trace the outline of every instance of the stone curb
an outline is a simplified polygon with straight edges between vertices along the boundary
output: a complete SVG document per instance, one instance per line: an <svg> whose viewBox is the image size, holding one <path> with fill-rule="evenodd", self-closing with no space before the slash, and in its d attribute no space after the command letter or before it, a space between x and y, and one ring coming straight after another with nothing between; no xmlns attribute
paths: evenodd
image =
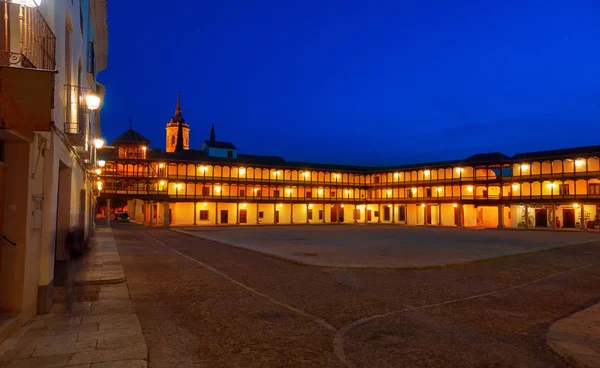
<svg viewBox="0 0 600 368"><path fill-rule="evenodd" d="M126 282L126 277L120 261L120 256L110 227L102 226L98 226L94 235L91 239L92 243L91 250L86 257L87 264L80 270L80 274L76 280L77 285L95 285L116 284Z"/></svg>
<svg viewBox="0 0 600 368"><path fill-rule="evenodd" d="M600 367L600 302L590 307L558 321L551 325L546 338L547 344L553 352L559 356L572 366L578 368L595 368Z"/></svg>

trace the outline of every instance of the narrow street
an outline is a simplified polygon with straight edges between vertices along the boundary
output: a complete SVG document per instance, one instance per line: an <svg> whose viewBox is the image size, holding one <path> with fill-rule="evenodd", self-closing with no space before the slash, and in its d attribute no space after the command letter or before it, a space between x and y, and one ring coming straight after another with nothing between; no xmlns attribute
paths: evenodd
<svg viewBox="0 0 600 368"><path fill-rule="evenodd" d="M567 366L545 346L545 333L552 322L595 303L600 292L600 244L571 247L448 268L415 270L325 268L300 265L218 243L159 228L148 228L130 224L114 223L113 229L130 290L149 348L150 367L427 367L434 366L470 367L477 366L512 367L562 367Z"/></svg>

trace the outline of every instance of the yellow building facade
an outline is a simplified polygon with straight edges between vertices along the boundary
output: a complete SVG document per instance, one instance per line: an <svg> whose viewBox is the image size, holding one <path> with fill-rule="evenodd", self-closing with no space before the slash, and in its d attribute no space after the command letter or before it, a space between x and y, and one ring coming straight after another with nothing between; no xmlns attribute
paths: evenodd
<svg viewBox="0 0 600 368"><path fill-rule="evenodd" d="M108 199L127 198L130 219L151 226L191 226L343 223L352 224L381 223L407 225L475 227L506 227L585 228L598 226L598 211L600 204L600 146L585 147L518 154L510 157L500 153L477 154L462 160L382 167L370 167L291 162L280 157L240 154L231 142L216 141L213 128L210 139L203 142L199 150L181 148L172 152L150 149L148 140L131 129L102 150L101 155L106 164L99 178L100 195Z"/></svg>

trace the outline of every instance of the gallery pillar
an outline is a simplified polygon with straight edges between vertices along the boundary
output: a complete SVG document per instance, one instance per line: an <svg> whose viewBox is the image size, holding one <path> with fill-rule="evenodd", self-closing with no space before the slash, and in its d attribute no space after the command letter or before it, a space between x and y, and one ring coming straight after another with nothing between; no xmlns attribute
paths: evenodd
<svg viewBox="0 0 600 368"><path fill-rule="evenodd" d="M392 210L392 220L391 222L392 224L395 223L395 205L393 205L391 206Z"/></svg>
<svg viewBox="0 0 600 368"><path fill-rule="evenodd" d="M581 204L580 207L580 219L581 229L583 230L587 230L587 227L585 223L585 217L584 204Z"/></svg>
<svg viewBox="0 0 600 368"><path fill-rule="evenodd" d="M111 226L111 199L109 198L107 198L106 205L106 226L109 227Z"/></svg>
<svg viewBox="0 0 600 368"><path fill-rule="evenodd" d="M169 227L170 225L170 215L169 202L163 202L163 211L164 217L163 215L164 221L163 226L165 227Z"/></svg>
<svg viewBox="0 0 600 368"><path fill-rule="evenodd" d="M378 204L378 218L377 223L381 223L381 219L382 215L381 210L381 204Z"/></svg>
<svg viewBox="0 0 600 368"><path fill-rule="evenodd" d="M524 205L524 220L525 228L529 228L529 223L528 208L528 204Z"/></svg>
<svg viewBox="0 0 600 368"><path fill-rule="evenodd" d="M193 205L194 209L193 221L193 225L197 225L197 204L195 201Z"/></svg>
<svg viewBox="0 0 600 368"><path fill-rule="evenodd" d="M325 204L322 204L322 214L323 212L322 221L324 223L326 223L325 218L326 217L325 210Z"/></svg>
<svg viewBox="0 0 600 368"><path fill-rule="evenodd" d="M436 224L441 225L442 225L441 208L441 204L438 204L438 209L437 213L438 217L438 223Z"/></svg>
<svg viewBox="0 0 600 368"><path fill-rule="evenodd" d="M309 224L309 219L308 215L309 211L309 204L306 204L306 223Z"/></svg>
<svg viewBox="0 0 600 368"><path fill-rule="evenodd" d="M499 206L498 204L498 223L497 228L504 228L504 205L500 204Z"/></svg>
<svg viewBox="0 0 600 368"><path fill-rule="evenodd" d="M290 204L290 223L293 224L294 224L293 218L293 214L294 210L293 204L294 203Z"/></svg>
<svg viewBox="0 0 600 368"><path fill-rule="evenodd" d="M215 202L215 225L218 225L219 224L218 219L219 212L218 207L218 202Z"/></svg>
<svg viewBox="0 0 600 368"><path fill-rule="evenodd" d="M150 217L148 220L148 226L152 226L153 225L154 217L154 201L150 201L149 208L150 206L150 211L149 209L148 214Z"/></svg>
<svg viewBox="0 0 600 368"><path fill-rule="evenodd" d="M552 204L551 211L551 222L550 226L552 229L556 229L556 205L554 204Z"/></svg>
<svg viewBox="0 0 600 368"><path fill-rule="evenodd" d="M239 203L236 203L236 225L239 225Z"/></svg>

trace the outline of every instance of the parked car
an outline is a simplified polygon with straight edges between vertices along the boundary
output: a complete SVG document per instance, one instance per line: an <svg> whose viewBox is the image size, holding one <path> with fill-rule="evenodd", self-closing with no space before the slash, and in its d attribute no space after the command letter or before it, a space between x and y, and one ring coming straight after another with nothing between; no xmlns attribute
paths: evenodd
<svg viewBox="0 0 600 368"><path fill-rule="evenodd" d="M128 213L117 213L119 214L115 214L114 220L117 221L129 221L129 218Z"/></svg>

